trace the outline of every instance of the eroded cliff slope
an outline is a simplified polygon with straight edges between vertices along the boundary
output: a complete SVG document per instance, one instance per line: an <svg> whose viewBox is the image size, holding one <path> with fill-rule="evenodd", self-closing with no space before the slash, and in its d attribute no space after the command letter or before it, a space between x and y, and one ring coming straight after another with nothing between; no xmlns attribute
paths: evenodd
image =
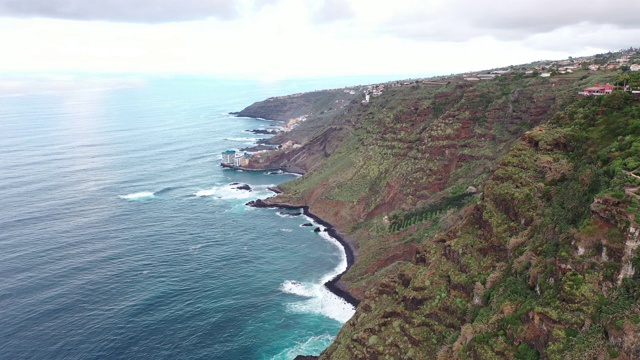
<svg viewBox="0 0 640 360"><path fill-rule="evenodd" d="M392 358L500 358L511 359L608 357L637 358L640 315L637 276L639 236L640 140L640 103L630 95L620 91L608 96L583 98L576 95L579 89L603 79L591 76L571 76L548 79L515 74L480 83L417 84L389 89L365 105L356 99L334 113L309 120L303 147L275 152L264 159L272 165L298 167L308 174L279 188L284 192L269 201L310 206L312 212L333 223L354 242L359 257L343 278L341 285L362 300L354 317L342 329L335 343L321 355L325 358L349 359Z"/></svg>

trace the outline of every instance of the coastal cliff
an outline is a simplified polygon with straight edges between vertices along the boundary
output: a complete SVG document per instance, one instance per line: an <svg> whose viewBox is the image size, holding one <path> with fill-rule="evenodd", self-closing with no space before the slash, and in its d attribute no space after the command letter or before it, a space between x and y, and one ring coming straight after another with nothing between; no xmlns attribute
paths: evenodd
<svg viewBox="0 0 640 360"><path fill-rule="evenodd" d="M255 103L240 111L232 114L242 117L260 118L270 120L285 121L302 116L309 116L320 115L343 107L356 97L360 92L360 87L326 90L282 96L274 97Z"/></svg>
<svg viewBox="0 0 640 360"><path fill-rule="evenodd" d="M367 103L357 99L329 114L311 116L302 128L278 136L278 141L299 141L301 147L280 150L263 156L266 164L303 169L305 176L280 186L281 193L266 202L305 206L351 239L358 256L338 285L361 301L353 318L345 324L334 344L324 351L320 358L359 359L384 358L489 358L520 359L555 358L637 358L640 354L640 280L636 274L640 261L640 204L640 99L621 91L602 97L578 97L577 91L602 79L613 81L617 73L574 74L543 79L515 72L489 80L473 83L457 77L437 82L414 82L404 86L390 87Z"/></svg>

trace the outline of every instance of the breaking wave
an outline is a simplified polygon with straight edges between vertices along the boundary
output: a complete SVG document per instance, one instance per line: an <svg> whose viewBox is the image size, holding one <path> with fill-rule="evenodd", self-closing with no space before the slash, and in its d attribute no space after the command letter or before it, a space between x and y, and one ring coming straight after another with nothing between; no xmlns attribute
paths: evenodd
<svg viewBox="0 0 640 360"><path fill-rule="evenodd" d="M302 215L302 213L301 212L297 212L279 211L281 212L277 212L277 215L284 218L291 218L296 217Z"/></svg>
<svg viewBox="0 0 640 360"><path fill-rule="evenodd" d="M166 187L154 192L150 191L144 191L132 193L124 195L118 195L118 198L126 200L135 201L140 201L152 199L177 189L180 187Z"/></svg>
<svg viewBox="0 0 640 360"><path fill-rule="evenodd" d="M268 189L271 185L252 186L251 190L242 189L238 189L238 183L234 184L218 184L208 189L197 190L193 195L197 197L209 197L224 200L241 200L258 198L263 197L271 193Z"/></svg>
<svg viewBox="0 0 640 360"><path fill-rule="evenodd" d="M296 281L287 280L281 284L280 289L284 293L296 295L306 297L313 297L315 293L313 284L306 284Z"/></svg>
<svg viewBox="0 0 640 360"><path fill-rule="evenodd" d="M304 354L307 355L318 355L332 343L334 339L334 337L328 334L313 336L304 342L298 343L294 346L288 349L283 350L282 352L272 358L272 360L287 360L295 358L298 355Z"/></svg>
<svg viewBox="0 0 640 360"><path fill-rule="evenodd" d="M141 200L153 198L155 197L155 192L145 191L144 192L140 192L132 193L125 195L119 195L117 196L121 199L128 200Z"/></svg>
<svg viewBox="0 0 640 360"><path fill-rule="evenodd" d="M284 292L291 291L290 294L308 298L306 300L293 302L286 304L287 311L300 314L319 314L343 323L347 322L351 318L355 312L354 307L343 299L329 291L324 284L318 284L302 283L300 287L288 288L285 290L284 282L280 290Z"/></svg>
<svg viewBox="0 0 640 360"><path fill-rule="evenodd" d="M254 145L259 138L243 137L239 137L237 138L225 138L226 141L237 142L239 142L248 145Z"/></svg>
<svg viewBox="0 0 640 360"><path fill-rule="evenodd" d="M312 218L306 217L316 227L320 227L321 231L318 233L321 237L335 245L340 252L340 263L330 272L324 276L316 283L310 283L291 280L284 281L279 288L281 292L307 298L307 299L286 304L286 310L295 313L319 314L338 321L344 323L350 319L355 312L355 307L340 297L331 292L324 284L333 279L347 269L347 259L345 251L340 243L326 232L324 227L314 222Z"/></svg>

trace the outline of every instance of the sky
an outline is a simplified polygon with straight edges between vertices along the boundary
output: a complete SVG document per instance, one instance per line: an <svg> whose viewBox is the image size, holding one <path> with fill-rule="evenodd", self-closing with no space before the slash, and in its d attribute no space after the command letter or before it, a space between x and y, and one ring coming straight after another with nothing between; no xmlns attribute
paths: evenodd
<svg viewBox="0 0 640 360"><path fill-rule="evenodd" d="M619 0L615 2L586 0L231 0L0 0L0 73L37 72L97 72L120 73L191 74L278 80L283 79L373 75L388 75L414 77L482 70L546 59L562 59L640 46L640 0Z"/></svg>

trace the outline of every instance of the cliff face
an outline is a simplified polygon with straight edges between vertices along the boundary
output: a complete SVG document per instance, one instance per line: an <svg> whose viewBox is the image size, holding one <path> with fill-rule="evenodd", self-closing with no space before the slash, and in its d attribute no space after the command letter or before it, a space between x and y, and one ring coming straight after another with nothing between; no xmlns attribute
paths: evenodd
<svg viewBox="0 0 640 360"><path fill-rule="evenodd" d="M500 358L511 359L608 357L637 358L640 354L637 340L640 328L640 297L638 277L640 235L640 103L622 92L605 97L577 98L576 90L594 80L565 77L550 80L512 76L474 84L453 81L443 86L418 85L389 89L366 105L356 101L329 116L310 119L314 132L302 148L275 154L268 160L308 170L306 176L281 186L283 193L270 201L309 205L312 212L333 223L355 241L359 255L354 265L343 277L343 286L362 301L354 317L344 326L335 343L321 355L325 358Z"/></svg>
<svg viewBox="0 0 640 360"><path fill-rule="evenodd" d="M325 90L270 98L264 101L257 102L238 112L234 114L238 116L267 119L269 120L288 121L293 118L307 115L309 116L320 115L343 107L360 94L360 89L343 89Z"/></svg>
<svg viewBox="0 0 640 360"><path fill-rule="evenodd" d="M529 359L542 358L638 358L640 351L638 340L640 328L640 280L635 271L640 264L639 244L638 168L640 164L640 103L629 103L621 108L611 108L606 98L581 100L558 114L552 121L525 133L501 160L484 186L483 198L459 212L459 222L432 236L423 236L412 259L396 265L393 271L388 272L367 292L354 317L342 330L336 342L322 355L326 358L383 358L388 355L400 358L481 358ZM429 224L419 224L402 231L400 236L406 238L424 233Z"/></svg>

